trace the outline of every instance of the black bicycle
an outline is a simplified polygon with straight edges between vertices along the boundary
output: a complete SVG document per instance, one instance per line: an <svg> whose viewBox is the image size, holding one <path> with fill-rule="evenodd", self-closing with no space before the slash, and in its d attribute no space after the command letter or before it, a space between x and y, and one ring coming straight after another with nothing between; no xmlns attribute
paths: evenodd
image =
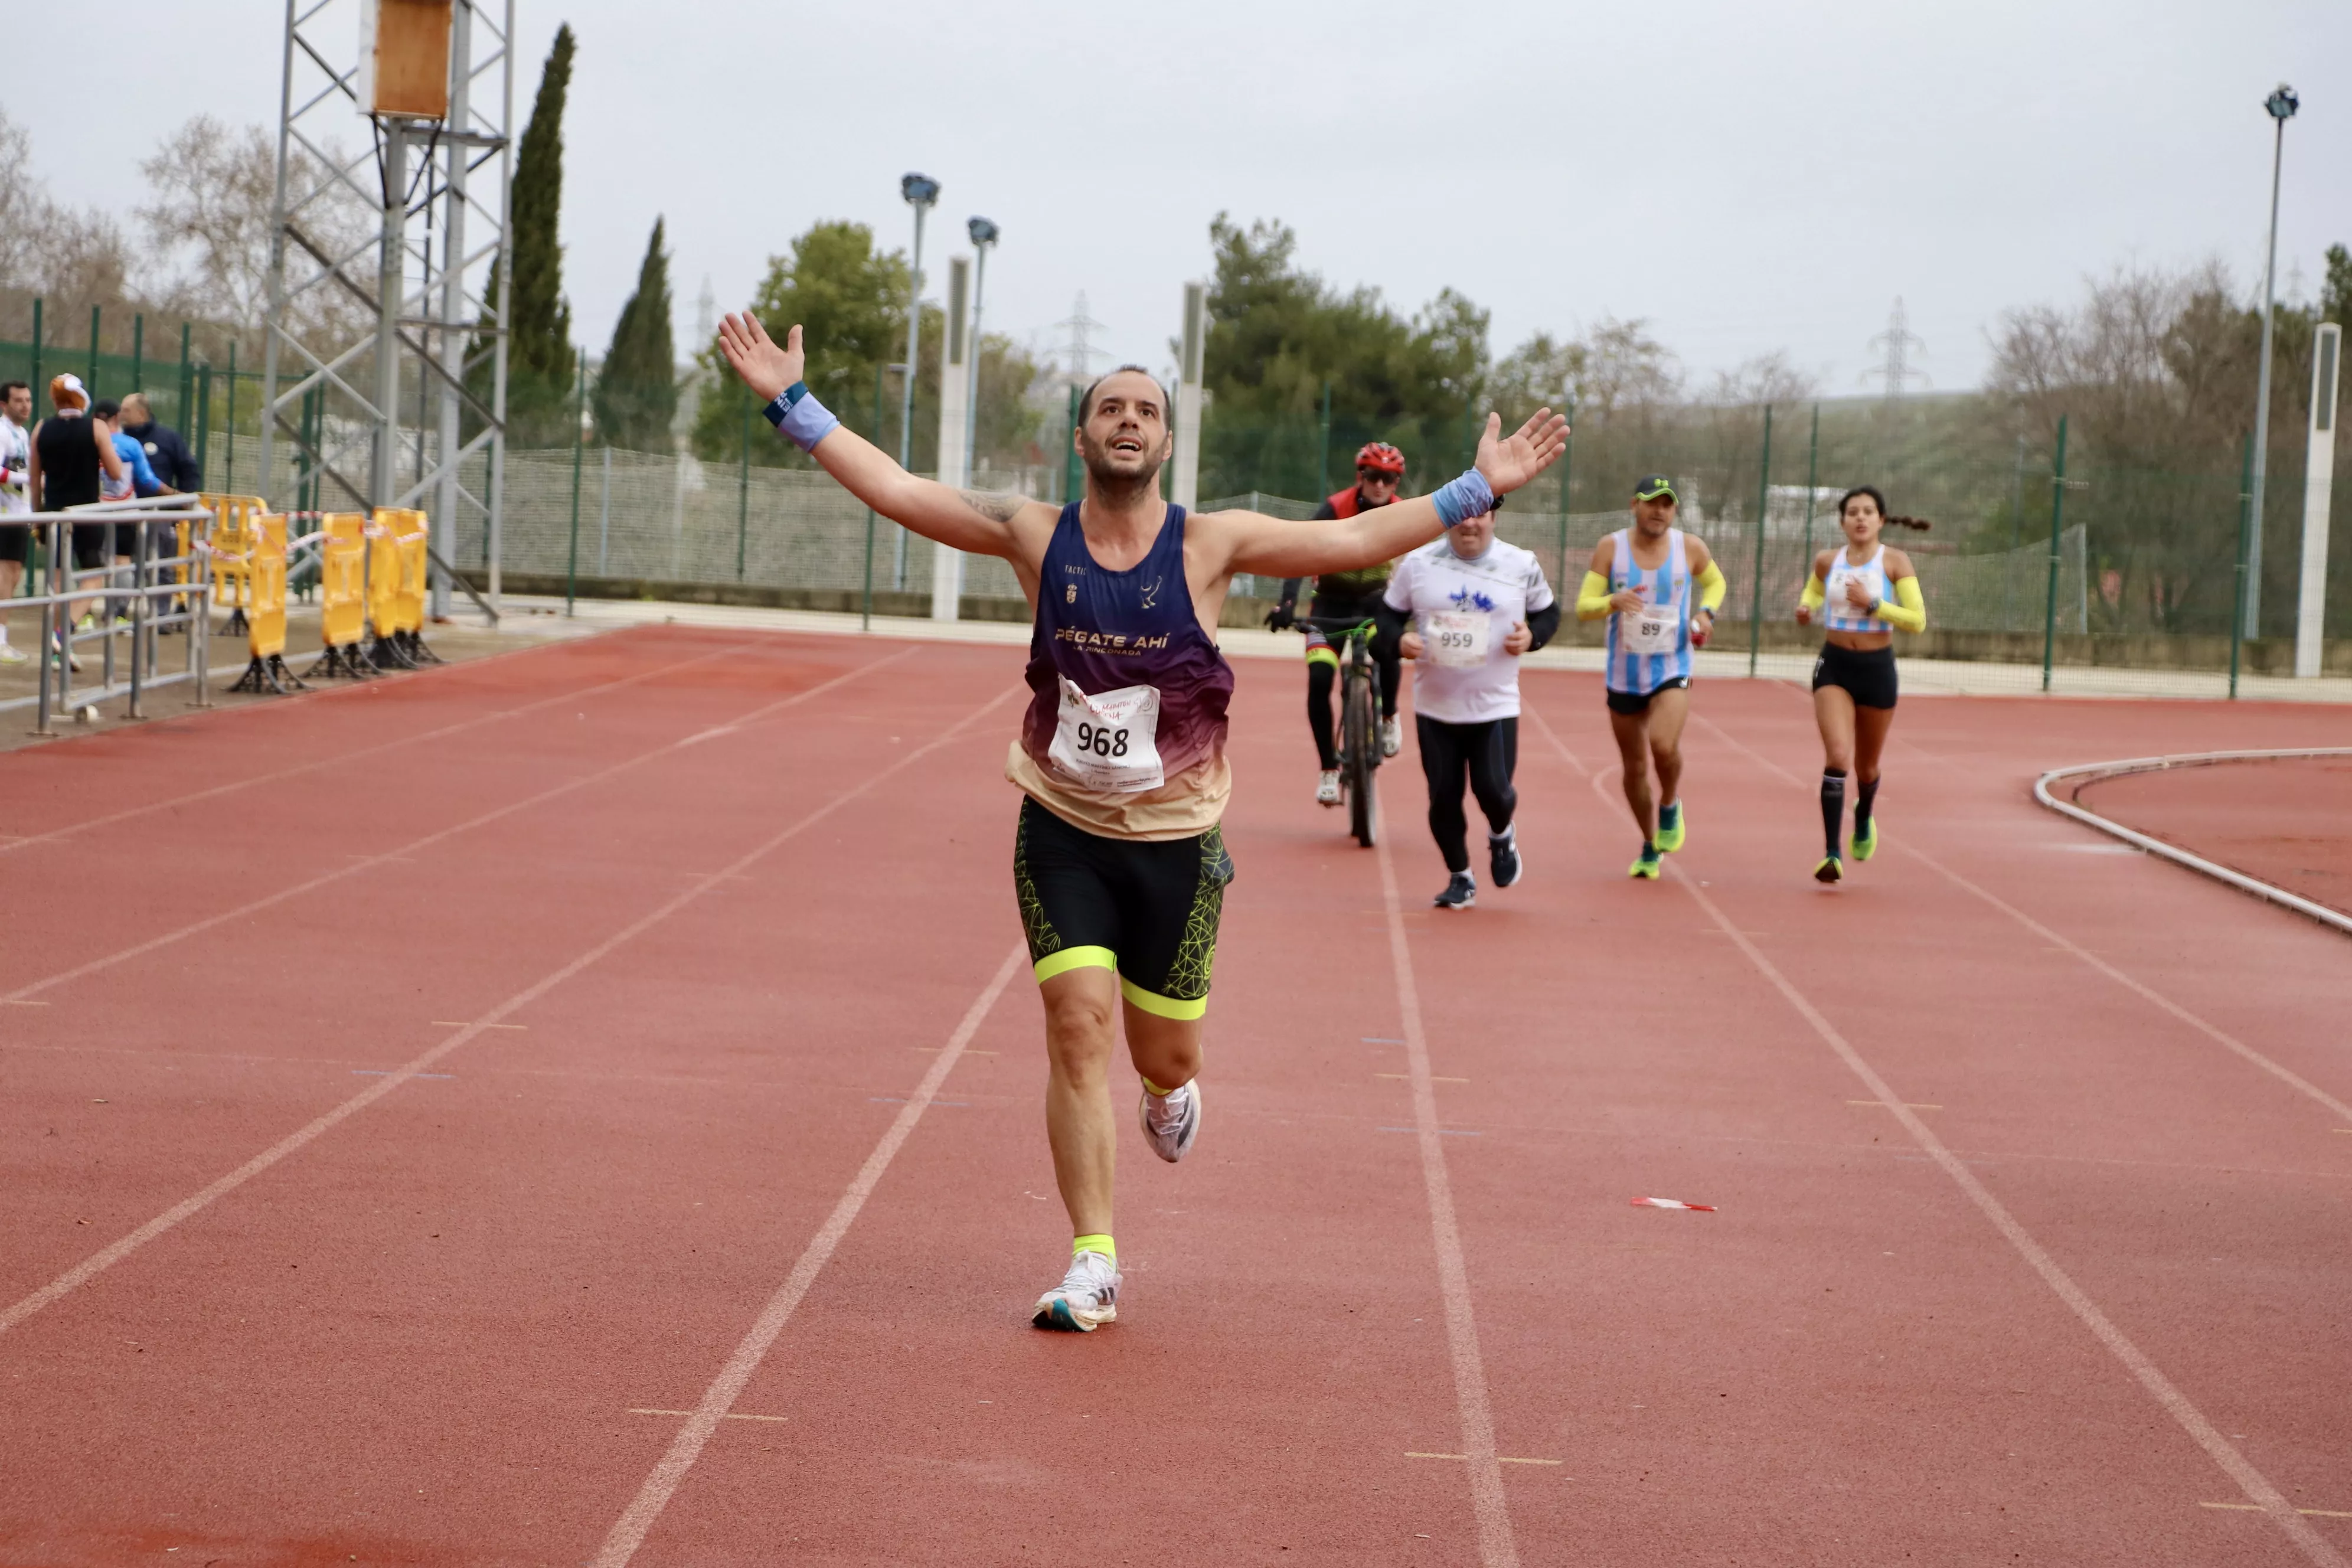
<svg viewBox="0 0 2352 1568"><path fill-rule="evenodd" d="M1361 847L1372 847L1377 836L1376 773L1382 762L1380 742L1377 670L1370 646L1379 628L1372 619L1297 616L1290 624L1300 630L1314 629L1346 647L1341 670L1342 700L1339 747L1342 795L1349 811L1349 831Z"/></svg>

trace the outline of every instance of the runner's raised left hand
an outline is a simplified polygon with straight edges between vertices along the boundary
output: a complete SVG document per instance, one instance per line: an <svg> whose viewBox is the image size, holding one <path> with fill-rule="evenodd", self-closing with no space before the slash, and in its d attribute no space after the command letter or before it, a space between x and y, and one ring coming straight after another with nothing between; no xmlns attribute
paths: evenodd
<svg viewBox="0 0 2352 1568"><path fill-rule="evenodd" d="M723 317L719 331L719 345L731 368L764 404L803 378L804 360L802 328L796 324L790 329L785 345L777 345L756 317L748 311Z"/></svg>
<svg viewBox="0 0 2352 1568"><path fill-rule="evenodd" d="M1475 464L1496 495L1506 495L1528 483L1564 452L1570 426L1566 417L1546 408L1538 409L1508 439L1502 438L1499 415L1490 412L1478 444Z"/></svg>

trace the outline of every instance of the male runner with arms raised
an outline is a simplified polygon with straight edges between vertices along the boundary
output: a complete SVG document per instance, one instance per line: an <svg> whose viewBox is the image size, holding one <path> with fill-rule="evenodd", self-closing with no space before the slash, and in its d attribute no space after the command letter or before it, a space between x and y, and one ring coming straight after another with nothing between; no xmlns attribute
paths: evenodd
<svg viewBox="0 0 2352 1568"><path fill-rule="evenodd" d="M1316 799L1323 805L1339 806L1341 797L1332 696L1339 667L1339 657L1325 632L1310 628L1307 635L1307 714L1320 767ZM1392 445L1373 441L1357 453L1357 484L1326 499L1312 515L1318 521L1333 521L1393 503L1405 467L1403 455ZM1319 574L1309 613L1315 617L1375 619L1393 566L1385 560L1357 570ZM1402 746L1398 710L1402 669L1397 636L1385 628L1371 640L1370 650L1379 673L1381 755L1395 756ZM1302 578L1285 580L1276 608L1267 616L1267 625L1278 632L1293 626Z"/></svg>
<svg viewBox="0 0 2352 1568"><path fill-rule="evenodd" d="M1383 507L1335 525L1234 511L1192 516L1160 500L1158 473L1172 449L1163 391L1146 371L1122 366L1087 389L1073 441L1087 468L1086 498L1060 509L1020 496L961 491L912 476L829 414L804 386L802 329L778 346L748 312L721 323L721 351L780 429L874 510L945 546L1008 560L1036 615L1026 679L1034 695L1005 770L1024 793L1013 844L1014 887L1046 1015L1048 1140L1074 1234L1073 1258L1063 1282L1038 1300L1032 1321L1041 1327L1087 1331L1115 1319L1119 1282L1111 1227L1116 1117L1108 1080L1117 1009L1144 1090L1140 1114L1147 1141L1163 1160L1181 1160L1198 1134L1202 1029L1223 889L1234 874L1218 826L1232 779L1223 748L1233 679L1213 633L1234 573L1286 577L1359 567L1412 549L1531 479L1564 450L1566 420L1542 410L1506 441L1491 415L1475 468L1428 497Z"/></svg>
<svg viewBox="0 0 2352 1568"><path fill-rule="evenodd" d="M1686 718L1694 649L1705 643L1728 584L1703 542L1674 526L1678 500L1665 476L1650 474L1638 481L1632 504L1633 524L1597 542L1576 605L1580 621L1610 616L1603 678L1612 730L1621 752L1623 793L1645 839L1628 874L1654 880L1661 875L1663 854L1681 848L1686 833L1679 791L1682 765L1678 742ZM1654 761L1658 783L1654 796L1649 780Z"/></svg>

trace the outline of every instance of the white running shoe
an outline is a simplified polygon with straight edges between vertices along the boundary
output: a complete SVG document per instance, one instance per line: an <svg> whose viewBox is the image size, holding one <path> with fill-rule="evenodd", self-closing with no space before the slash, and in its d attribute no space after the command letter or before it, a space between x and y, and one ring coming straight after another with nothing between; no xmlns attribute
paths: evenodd
<svg viewBox="0 0 2352 1568"><path fill-rule="evenodd" d="M1153 1152L1170 1163L1181 1161L1197 1138L1201 1118L1201 1095L1195 1079L1160 1097L1144 1089L1139 1114L1142 1129Z"/></svg>
<svg viewBox="0 0 2352 1568"><path fill-rule="evenodd" d="M1397 756L1401 752L1402 743L1401 717L1392 715L1381 720L1380 744L1381 754L1385 758Z"/></svg>
<svg viewBox="0 0 2352 1568"><path fill-rule="evenodd" d="M1326 806L1337 806L1341 802L1340 775L1337 769L1322 770L1319 775L1315 797L1318 803Z"/></svg>
<svg viewBox="0 0 2352 1568"><path fill-rule="evenodd" d="M17 665L28 662L29 656L7 644L0 642L0 665Z"/></svg>
<svg viewBox="0 0 2352 1568"><path fill-rule="evenodd" d="M1117 1299L1121 1280L1112 1258L1099 1252L1087 1251L1076 1253L1061 1284L1039 1299L1033 1316L1033 1326L1043 1329L1087 1332L1117 1319Z"/></svg>

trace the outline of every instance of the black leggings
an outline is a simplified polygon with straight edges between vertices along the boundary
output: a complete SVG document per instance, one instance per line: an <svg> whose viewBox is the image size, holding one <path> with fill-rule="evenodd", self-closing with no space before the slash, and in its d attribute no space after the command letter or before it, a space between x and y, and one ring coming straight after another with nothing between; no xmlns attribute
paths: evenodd
<svg viewBox="0 0 2352 1568"><path fill-rule="evenodd" d="M1450 873L1469 868L1466 837L1467 822L1463 803L1465 773L1494 835L1510 827L1517 798L1512 780L1516 763L1517 722L1517 716L1474 723L1450 723L1417 714L1416 736L1430 797L1428 822Z"/></svg>
<svg viewBox="0 0 2352 1568"><path fill-rule="evenodd" d="M1336 664L1317 659L1308 663L1307 716L1322 769L1332 770L1339 767L1333 694L1339 671ZM1381 716L1389 719L1397 715L1402 676L1399 639L1383 631L1373 635L1370 649L1378 672ZM1372 600L1339 602L1318 596L1312 603L1311 614L1319 616L1349 616L1360 613L1364 619L1373 618ZM1344 659L1344 647L1330 650Z"/></svg>

